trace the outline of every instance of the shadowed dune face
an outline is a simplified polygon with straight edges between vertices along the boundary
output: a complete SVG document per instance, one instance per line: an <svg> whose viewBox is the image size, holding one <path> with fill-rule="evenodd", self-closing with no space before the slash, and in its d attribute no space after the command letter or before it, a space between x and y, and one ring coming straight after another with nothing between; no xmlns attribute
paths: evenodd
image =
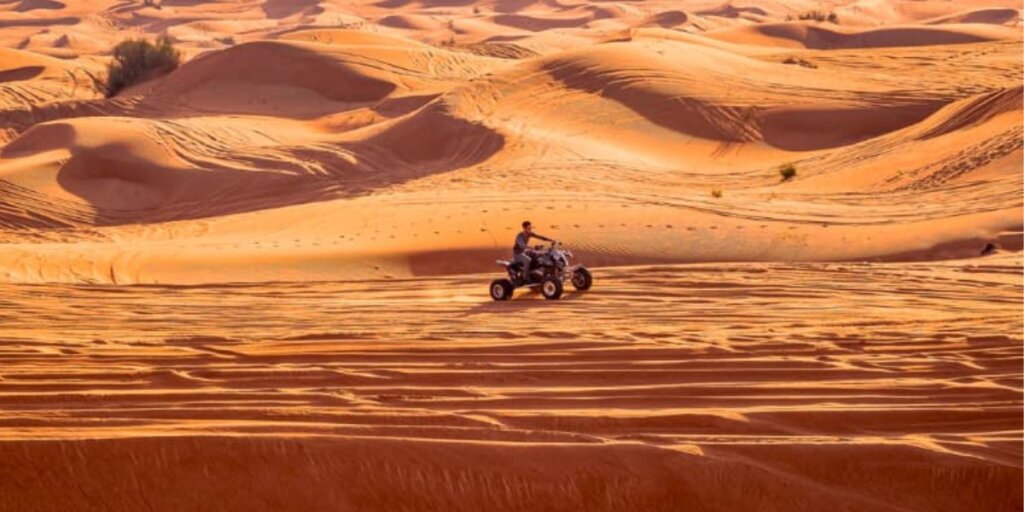
<svg viewBox="0 0 1024 512"><path fill-rule="evenodd" d="M470 122L454 115L444 103L435 101L400 120L380 134L369 139L369 143L390 152L408 165L427 166L437 162L459 167L470 166L484 161L501 150L504 144L503 136L479 123Z"/></svg>
<svg viewBox="0 0 1024 512"><path fill-rule="evenodd" d="M304 48L294 43L268 42L255 42L229 48L196 60L162 81L152 94L157 97L178 96L202 93L204 88L223 88L215 96L221 100L227 91L257 87L274 86L307 89L330 100L342 102L360 102L381 100L396 89L394 84L368 74L356 63L334 58L327 54Z"/></svg>
<svg viewBox="0 0 1024 512"><path fill-rule="evenodd" d="M762 139L767 143L778 148L791 151L805 151L850 145L902 129L922 121L945 105L941 102L934 101L921 104L885 106L880 107L848 109L836 108L821 109L811 108L792 108L772 109L762 113L758 117Z"/></svg>
<svg viewBox="0 0 1024 512"><path fill-rule="evenodd" d="M22 67L0 71L0 82L20 81L29 80L38 76L45 70L42 66L24 66Z"/></svg>
<svg viewBox="0 0 1024 512"><path fill-rule="evenodd" d="M726 31L712 35L727 40L739 41L750 38L758 39L767 44L777 44L781 46L796 46L812 49L835 49L946 45L974 43L1013 38L1016 30L1006 27L965 27L959 30L926 26L913 26L854 31L842 30L803 23L786 23L782 24L766 24L740 28L733 31Z"/></svg>
<svg viewBox="0 0 1024 512"><path fill-rule="evenodd" d="M809 151L847 146L913 125L938 110L946 102L934 100L907 105L879 105L870 103L854 106L836 105L824 108L793 105L789 103L799 95L799 89L787 98L778 100L780 104L745 104L742 93L731 99L738 104L728 105L715 99L703 97L702 82L710 76L722 75L722 61L682 63L682 71L671 70L650 52L624 50L618 55L608 51L550 63L546 67L551 76L569 87L616 101L656 125L693 137L726 143L764 142L785 151ZM746 67L749 72L770 76L780 74L784 70L767 68L762 62L730 56L722 56L731 59L730 74L722 86L733 93L750 86L737 79L745 73L735 73L734 68ZM614 56L626 65L611 67L606 65ZM787 87L801 87L792 83L777 83ZM856 91L834 91L848 95Z"/></svg>

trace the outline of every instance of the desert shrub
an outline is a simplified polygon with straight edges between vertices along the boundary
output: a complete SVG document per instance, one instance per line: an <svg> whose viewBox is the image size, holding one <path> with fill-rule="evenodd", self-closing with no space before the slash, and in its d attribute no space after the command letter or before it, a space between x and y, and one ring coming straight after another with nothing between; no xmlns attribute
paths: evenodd
<svg viewBox="0 0 1024 512"><path fill-rule="evenodd" d="M180 62L180 52L174 48L169 38L163 36L153 42L143 39L131 39L123 41L114 48L113 55L113 61L108 65L104 91L107 97L112 97L125 88L145 80L157 74L166 73L176 68Z"/></svg>
<svg viewBox="0 0 1024 512"><path fill-rule="evenodd" d="M220 43L229 46L233 46L237 43L233 36L225 36L214 39Z"/></svg>
<svg viewBox="0 0 1024 512"><path fill-rule="evenodd" d="M818 22L827 22L835 24L838 24L838 16L833 12L824 13L823 11L813 10L798 15L796 19L803 20L810 20ZM791 21L794 19L792 15L787 15L786 20Z"/></svg>
<svg viewBox="0 0 1024 512"><path fill-rule="evenodd" d="M711 190L711 193L712 197L717 198L721 198L722 196L722 190L718 188L716 188Z"/></svg>
<svg viewBox="0 0 1024 512"><path fill-rule="evenodd" d="M779 169L779 173L783 181L787 181L791 179L797 175L797 170L795 166L791 163L782 165Z"/></svg>

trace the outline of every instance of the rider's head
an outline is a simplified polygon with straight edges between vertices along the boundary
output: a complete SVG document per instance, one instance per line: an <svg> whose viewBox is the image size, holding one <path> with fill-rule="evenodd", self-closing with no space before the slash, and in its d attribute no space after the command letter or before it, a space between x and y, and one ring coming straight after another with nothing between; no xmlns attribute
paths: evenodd
<svg viewBox="0 0 1024 512"><path fill-rule="evenodd" d="M532 225L530 221L524 221L522 224L523 231L526 233L531 233L532 231Z"/></svg>

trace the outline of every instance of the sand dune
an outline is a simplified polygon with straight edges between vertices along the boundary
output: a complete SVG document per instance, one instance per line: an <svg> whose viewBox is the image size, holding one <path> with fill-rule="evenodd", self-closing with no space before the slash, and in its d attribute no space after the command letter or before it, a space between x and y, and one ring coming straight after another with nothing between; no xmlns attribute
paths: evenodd
<svg viewBox="0 0 1024 512"><path fill-rule="evenodd" d="M503 252L518 216L545 218L543 225L597 263L878 259L891 260L977 256L990 243L1015 251L1020 247L1020 85L1007 58L1019 51L1019 42L985 43L975 55L951 44L945 58L912 47L889 53L888 68L863 64L862 53L803 52L816 68L786 64L787 54L746 54L653 33L625 41L522 59L496 59L432 47L396 37L335 30L287 33L288 42L256 42L208 52L164 78L143 85L112 102L85 103L121 116L54 120L28 128L0 152L0 171L7 183L4 225L20 228L44 226L125 226L81 233L99 244L82 255L58 233L42 236L56 245L7 244L0 260L21 262L6 274L10 280L89 280L129 282L198 282L193 270L216 261L221 273L201 273L213 281L252 280L262 272L277 279L417 275L485 270ZM291 220L310 215L334 219L397 205L403 208L383 218L365 218L355 234L347 221L309 229ZM206 249L177 251L168 262L164 235L151 239L152 233L179 233ZM205 219L198 231L180 223L145 231L128 227L133 223ZM915 90L907 90L902 73L919 63L931 72ZM415 207L439 189L467 189L425 210ZM51 260L57 254L76 254L73 263L32 270L25 262ZM774 168L791 161L800 169L797 179L781 184ZM266 224L288 226L278 235L261 232ZM613 216L593 215L610 203L618 208ZM130 240L132 258L122 257L123 244ZM255 244L273 239L279 252ZM389 263L365 265L367 254ZM896 236L913 224L916 237ZM423 221L445 227L421 232ZM714 188L726 189L721 199L710 197ZM911 209L903 196L917 194ZM272 73L255 63L271 63ZM894 200L878 202L879 192Z"/></svg>
<svg viewBox="0 0 1024 512"><path fill-rule="evenodd" d="M41 510L180 509L219 503L226 510L262 510L294 505L313 509L528 510L541 498L554 510L656 510L742 508L754 499L767 510L1007 510L1021 501L1020 335L1004 327L1020 321L1020 258L1010 255L970 263L668 266L603 269L594 291L571 295L555 307L536 295L499 305L480 295L482 276L400 281L191 287L2 286L4 335L0 446L1 490L8 508ZM643 323L622 322L623 310L642 315ZM523 324L523 317L541 314L545 323Z"/></svg>
<svg viewBox="0 0 1024 512"><path fill-rule="evenodd" d="M1010 511L1021 502L1021 252L1024 245L1024 74L1020 0L686 1L451 0L161 1L0 0L0 510L537 510L710 510ZM552 303L523 290L511 303L492 303L484 291L524 219L568 246L596 274L596 289ZM117 41L167 35L184 56L179 67L106 98L96 90ZM815 10L837 15L833 21L798 20Z"/></svg>
<svg viewBox="0 0 1024 512"><path fill-rule="evenodd" d="M981 23L1001 25L1009 25L1018 23L1020 20L1020 10L1009 8L989 8L985 9L978 9L942 16L924 21L930 24L945 24L954 23L958 24L967 23Z"/></svg>
<svg viewBox="0 0 1024 512"><path fill-rule="evenodd" d="M1019 29L990 25L967 24L963 25L945 24L940 27L932 26L914 26L892 27L864 30L793 22L777 24L762 24L746 27L725 29L709 35L727 41L758 45L816 49L838 49L946 45L984 42L1019 38Z"/></svg>

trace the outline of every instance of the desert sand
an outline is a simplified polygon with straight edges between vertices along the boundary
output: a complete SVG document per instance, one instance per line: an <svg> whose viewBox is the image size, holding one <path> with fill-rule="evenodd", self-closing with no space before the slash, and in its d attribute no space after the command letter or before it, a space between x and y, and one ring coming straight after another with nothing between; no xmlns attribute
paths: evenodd
<svg viewBox="0 0 1024 512"><path fill-rule="evenodd" d="M1022 235L1024 231L1022 2L993 0L703 1L242 0L220 1L0 0L0 510L732 510L1021 511L1024 460ZM523 219L568 245L596 273L595 289L553 303L524 290L510 303L491 303L486 290ZM178 68L105 99L95 88L118 41L167 35L184 56ZM836 22L799 19L811 11L836 14Z"/></svg>

